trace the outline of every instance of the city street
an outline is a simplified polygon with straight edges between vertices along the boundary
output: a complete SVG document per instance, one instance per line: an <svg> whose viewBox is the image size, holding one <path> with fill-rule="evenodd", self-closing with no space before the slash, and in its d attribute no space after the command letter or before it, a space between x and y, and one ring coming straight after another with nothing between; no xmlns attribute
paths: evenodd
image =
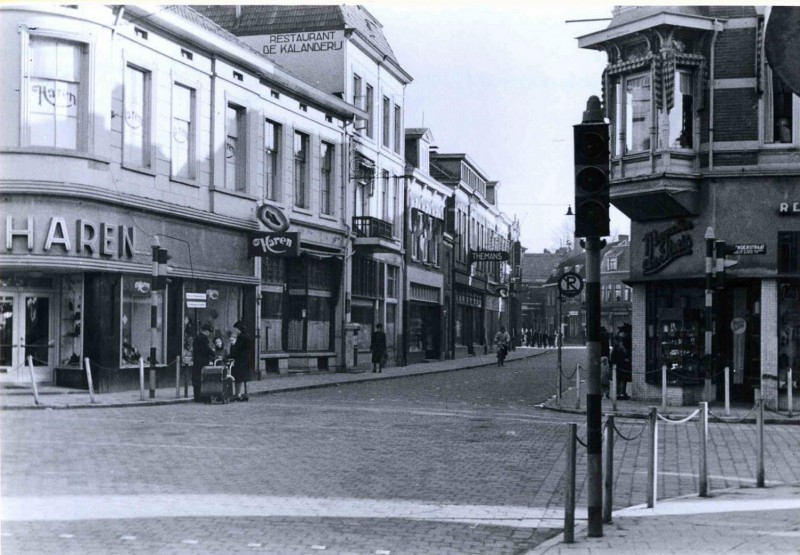
<svg viewBox="0 0 800 555"><path fill-rule="evenodd" d="M565 464L565 423L584 418L535 408L555 392L555 352L505 365L256 397L249 402L221 406L187 405L91 410L5 412L2 419L3 553L422 553L522 553L556 534L563 523L563 483ZM696 492L696 426L669 427L663 434L664 458L659 496L668 497ZM744 425L712 425L713 451L709 465L713 488L739 486L753 475L751 454L735 452L741 437L749 437ZM647 434L629 442L617 440L615 508L644 502ZM791 426L769 427L768 448L787 453L798 450L800 434ZM800 473L796 459L772 456L766 470L770 483L795 480ZM584 349L564 349L565 375L586 355ZM636 437L644 422L627 420L618 424L624 434ZM585 464L579 448L578 485L582 489ZM581 492L578 505L579 519L586 504Z"/></svg>

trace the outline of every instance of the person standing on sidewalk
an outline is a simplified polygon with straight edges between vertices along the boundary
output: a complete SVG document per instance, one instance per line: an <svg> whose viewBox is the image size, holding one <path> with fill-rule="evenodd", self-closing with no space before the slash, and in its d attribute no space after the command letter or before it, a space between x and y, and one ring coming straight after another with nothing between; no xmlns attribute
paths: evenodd
<svg viewBox="0 0 800 555"><path fill-rule="evenodd" d="M247 383L250 379L251 373L250 357L251 341L246 329L246 325L240 320L233 325L235 331L231 338L230 356L234 362L232 372L235 384L235 400L240 401L247 401L249 397L247 393Z"/></svg>
<svg viewBox="0 0 800 555"><path fill-rule="evenodd" d="M372 355L371 359L373 366L372 373L382 373L382 369L387 360L387 351L386 336L382 328L382 324L377 324L374 331L371 336L371 344L370 348Z"/></svg>
<svg viewBox="0 0 800 555"><path fill-rule="evenodd" d="M194 402L202 402L201 397L201 382L202 368L210 363L214 356L214 352L211 346L211 338L213 327L210 323L204 323L201 327L201 332L194 338L192 346L192 379Z"/></svg>

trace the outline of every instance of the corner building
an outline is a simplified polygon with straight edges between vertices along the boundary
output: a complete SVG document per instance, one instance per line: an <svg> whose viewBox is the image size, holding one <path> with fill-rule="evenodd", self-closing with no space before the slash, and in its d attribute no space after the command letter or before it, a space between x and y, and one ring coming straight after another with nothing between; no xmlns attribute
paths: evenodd
<svg viewBox="0 0 800 555"><path fill-rule="evenodd" d="M578 46L604 52L609 60L601 79L606 116L611 123L611 202L631 218L630 278L633 306L633 396L640 399L660 398L662 366L667 368L669 404L687 404L723 398L723 368L731 368L732 399L749 403L759 387L769 408L784 405L787 391L786 370L791 367L797 376L800 342L800 211L793 209L800 197L800 101L773 71L763 52L769 9L745 6L617 7L607 29L580 37ZM713 361L704 360L706 323L705 284L705 238L707 233L736 247L735 265L727 269L724 287L716 289L713 296Z"/></svg>
<svg viewBox="0 0 800 555"><path fill-rule="evenodd" d="M5 43L0 72L8 85L0 93L5 116L0 120L0 186L5 245L0 255L0 381L28 382L25 362L32 359L37 380L86 388L84 361L90 359L94 386L101 391L137 388L139 364L155 346L158 384L174 384L176 365L187 360L200 323L210 322L227 350L233 323L243 318L254 337L253 368L261 369L277 344L280 359L312 360L314 367L334 366L334 337L344 308L339 284L346 234L343 220L344 124L364 112L299 80L187 6L80 6L2 6L0 24ZM300 245L294 258L251 257L252 234L269 230L257 215L267 201L288 217ZM156 294L157 318L151 322L153 237L171 255L168 290ZM185 301L187 292L204 295L204 306L193 307ZM286 288L279 267L292 276ZM264 297L264 291L279 293L277 301Z"/></svg>

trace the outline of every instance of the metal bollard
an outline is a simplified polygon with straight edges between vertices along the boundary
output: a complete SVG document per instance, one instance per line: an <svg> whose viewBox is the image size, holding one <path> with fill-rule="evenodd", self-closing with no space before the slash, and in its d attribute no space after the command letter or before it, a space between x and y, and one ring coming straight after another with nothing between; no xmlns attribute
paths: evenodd
<svg viewBox="0 0 800 555"><path fill-rule="evenodd" d="M611 392L612 406L612 410L616 412L617 408L617 365L613 365L612 368Z"/></svg>
<svg viewBox="0 0 800 555"><path fill-rule="evenodd" d="M84 360L85 360L85 370L87 378L88 385L91 404L95 404L96 403L94 395L92 376L91 369L90 360L87 356Z"/></svg>
<svg viewBox="0 0 800 555"><path fill-rule="evenodd" d="M564 528L564 543L574 543L575 502L576 462L577 423L568 423L567 458L567 479L565 495Z"/></svg>
<svg viewBox="0 0 800 555"><path fill-rule="evenodd" d="M730 416L730 369L726 366L724 369L724 381L725 389L724 393L725 397L725 414Z"/></svg>
<svg viewBox="0 0 800 555"><path fill-rule="evenodd" d="M575 372L576 380L576 406L575 404L576 409L580 409L581 401L580 403L581 393L581 365L577 363Z"/></svg>
<svg viewBox="0 0 800 555"><path fill-rule="evenodd" d="M707 458L708 436L708 402L700 402L700 417L699 422L700 430L700 458L699 481L699 497L708 497L708 477Z"/></svg>
<svg viewBox="0 0 800 555"><path fill-rule="evenodd" d="M30 354L28 357L28 365L31 382L35 405L40 405L40 401L39 398L37 385L35 379L33 360L33 358Z"/></svg>
<svg viewBox="0 0 800 555"><path fill-rule="evenodd" d="M790 367L787 372L787 376L788 380L787 384L787 388L788 416L791 417L793 416L793 375L792 368Z"/></svg>
<svg viewBox="0 0 800 555"><path fill-rule="evenodd" d="M651 407L649 414L649 439L648 462L647 477L648 481L647 486L647 508L654 508L657 500L657 451L658 447L657 442L657 407Z"/></svg>
<svg viewBox="0 0 800 555"><path fill-rule="evenodd" d="M180 382L181 366L178 358L175 363L176 367L175 380L175 398L178 399L180 398Z"/></svg>
<svg viewBox="0 0 800 555"><path fill-rule="evenodd" d="M143 401L145 400L144 393L144 363L142 358L140 356L139 361L139 372L140 394L140 400Z"/></svg>
<svg viewBox="0 0 800 555"><path fill-rule="evenodd" d="M764 432L763 427L764 423L763 406L763 401L760 389L754 389L754 392L757 409L756 416L757 414L757 487L762 488L765 486L764 455Z"/></svg>
<svg viewBox="0 0 800 555"><path fill-rule="evenodd" d="M661 375L662 383L662 410L666 411L667 403L667 366L662 364L662 377Z"/></svg>
<svg viewBox="0 0 800 555"><path fill-rule="evenodd" d="M613 465L614 445L615 419L614 415L608 415L606 425L606 445L604 479L603 519L603 523L610 524L612 521L613 495Z"/></svg>

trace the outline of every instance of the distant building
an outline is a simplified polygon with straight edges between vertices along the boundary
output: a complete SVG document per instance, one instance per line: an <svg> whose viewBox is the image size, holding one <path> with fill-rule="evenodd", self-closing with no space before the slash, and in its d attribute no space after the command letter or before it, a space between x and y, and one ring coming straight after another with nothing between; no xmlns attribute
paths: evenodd
<svg viewBox="0 0 800 555"><path fill-rule="evenodd" d="M521 259L521 278L518 294L521 304L521 327L526 330L550 333L556 322L547 322L547 315L545 310L546 296L544 285L560 261L565 257L564 253L551 253L546 251L542 253L523 253Z"/></svg>
<svg viewBox="0 0 800 555"><path fill-rule="evenodd" d="M630 260L630 246L629 235L620 235L616 242L603 249L601 260L600 274L601 286L601 325L611 334L616 333L622 325L631 324L632 309L631 288L624 282L629 278Z"/></svg>

